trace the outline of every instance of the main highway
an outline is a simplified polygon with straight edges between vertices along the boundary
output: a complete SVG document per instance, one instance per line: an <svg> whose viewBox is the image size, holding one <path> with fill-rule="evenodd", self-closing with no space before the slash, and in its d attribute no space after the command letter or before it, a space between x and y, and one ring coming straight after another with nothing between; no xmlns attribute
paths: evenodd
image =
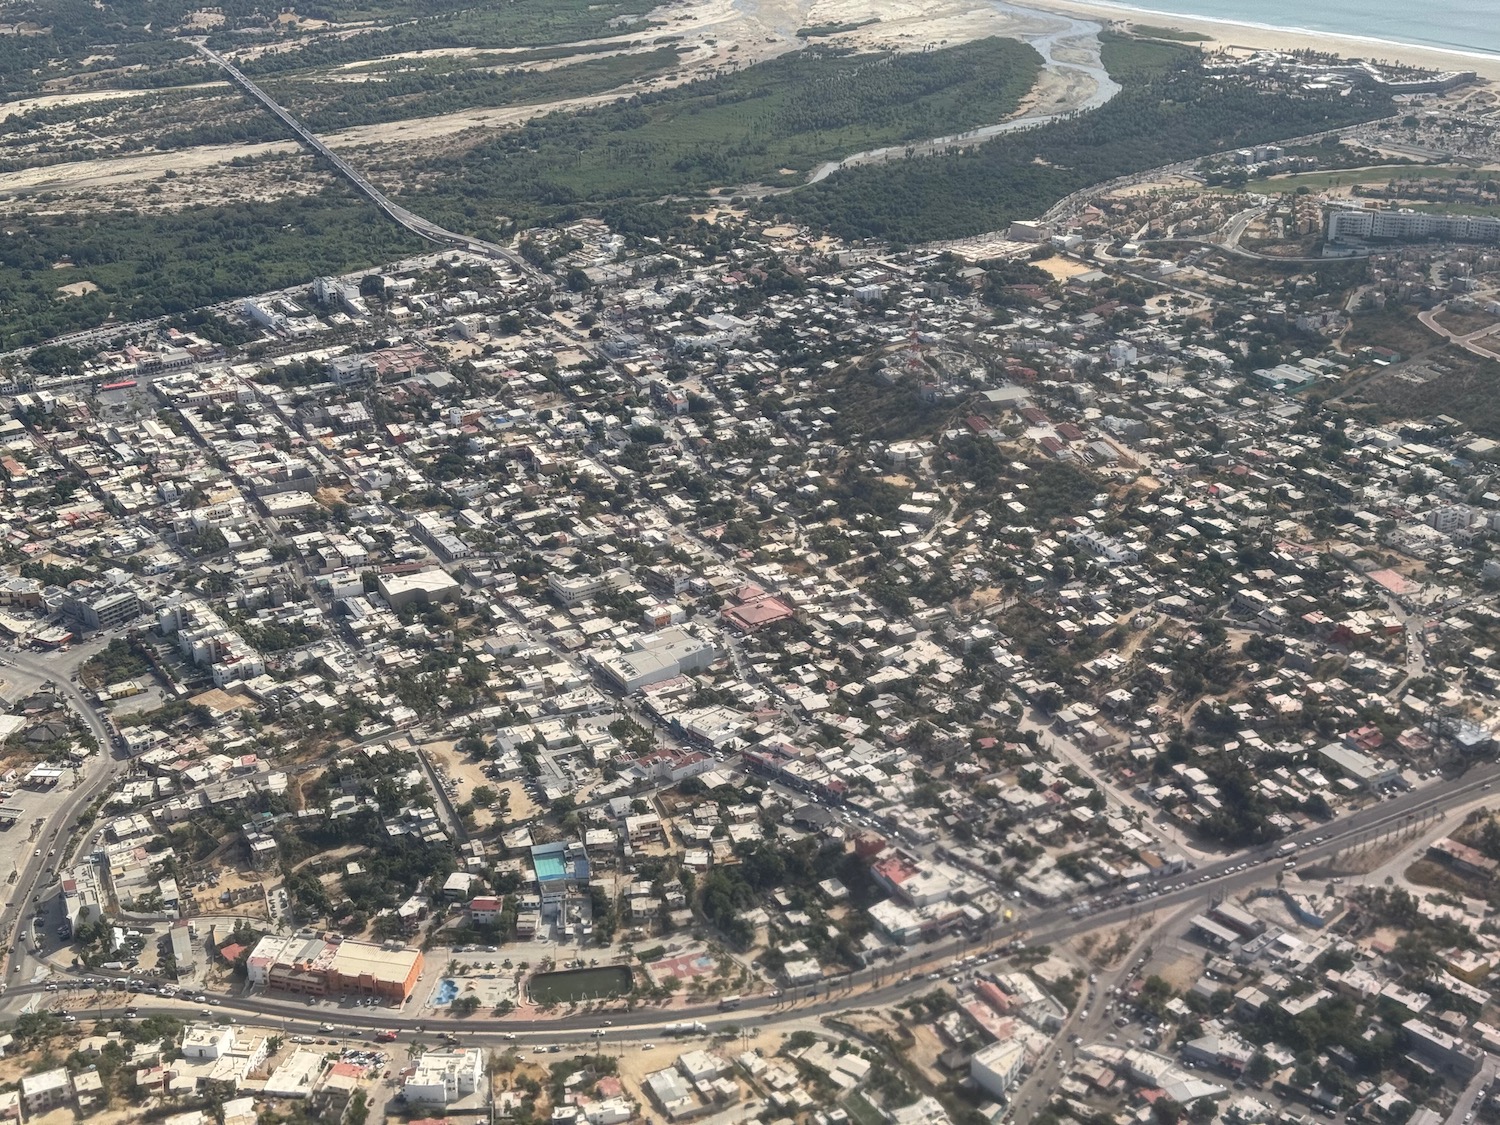
<svg viewBox="0 0 1500 1125"><path fill-rule="evenodd" d="M334 169L392 220L418 236L440 245L464 249L506 262L523 275L537 281L542 276L517 253L499 245L453 232L416 214L392 201L365 176L332 150L325 142L243 73L240 69L199 41L196 48L207 58L225 71L236 84L282 122L307 147L330 163Z"/></svg>
<svg viewBox="0 0 1500 1125"><path fill-rule="evenodd" d="M388 1030L408 1041L426 1034L453 1033L475 1043L496 1043L512 1039L553 1042L586 1041L599 1033L611 1040L649 1039L663 1034L667 1025L696 1020L712 1031L752 1022L757 1025L803 1021L854 1009L888 1005L929 987L929 979L952 972L954 961L973 955L988 956L1018 940L1033 945L1057 942L1074 935L1204 903L1273 881L1286 860L1280 851L1287 842L1297 844L1297 864L1307 867L1355 845L1413 828L1418 821L1480 799L1500 777L1500 764L1491 762L1389 799L1378 799L1326 825L1310 828L1275 843L1158 880L1148 898L1071 914L1068 905L1049 906L1016 923L975 937L959 937L914 947L896 961L783 993L746 995L736 1010L724 1012L713 1006L676 1006L631 1010L625 1006L552 1018L432 1017L385 1008L308 1006L306 1002L263 994L214 996L218 1010L251 1023L312 1035L331 1023L346 1033L364 1034ZM129 1003L139 1010L197 1011L200 1003L142 993ZM37 1002L47 983L24 983L10 988L4 1005L12 1010ZM119 1015L124 1006L100 992L76 1011ZM75 981L86 974L54 969L50 983ZM97 777L80 794L98 792ZM59 996L79 996L77 988Z"/></svg>

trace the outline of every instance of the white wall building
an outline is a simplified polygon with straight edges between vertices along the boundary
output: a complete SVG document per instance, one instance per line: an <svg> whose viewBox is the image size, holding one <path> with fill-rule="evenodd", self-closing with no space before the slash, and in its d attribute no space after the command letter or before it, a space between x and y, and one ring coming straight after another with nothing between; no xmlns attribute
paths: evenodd
<svg viewBox="0 0 1500 1125"><path fill-rule="evenodd" d="M423 1054L401 1086L408 1102L447 1105L475 1092L480 1087L483 1076L483 1051L475 1048L465 1048L452 1051L436 1051Z"/></svg>
<svg viewBox="0 0 1500 1125"><path fill-rule="evenodd" d="M993 1043L986 1046L972 1056L970 1063L970 1075L985 1092L998 1099L1004 1099L1007 1092L1020 1077L1025 1061L1025 1049L1021 1042L1012 1040Z"/></svg>

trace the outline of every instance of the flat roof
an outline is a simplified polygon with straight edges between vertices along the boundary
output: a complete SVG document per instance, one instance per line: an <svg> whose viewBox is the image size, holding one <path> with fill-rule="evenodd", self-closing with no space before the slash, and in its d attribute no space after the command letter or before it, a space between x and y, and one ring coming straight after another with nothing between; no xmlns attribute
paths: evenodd
<svg viewBox="0 0 1500 1125"><path fill-rule="evenodd" d="M1227 945L1232 944L1240 940L1239 934L1201 914L1194 916L1191 920L1190 925L1215 939Z"/></svg>
<svg viewBox="0 0 1500 1125"><path fill-rule="evenodd" d="M405 575L381 575L379 580L382 590L388 594L415 590L438 591L457 588L460 583L440 567Z"/></svg>
<svg viewBox="0 0 1500 1125"><path fill-rule="evenodd" d="M345 941L337 946L332 961L332 969L345 976L369 975L376 979L404 983L421 955L419 950L408 948L389 950L369 943Z"/></svg>
<svg viewBox="0 0 1500 1125"><path fill-rule="evenodd" d="M313 1084L323 1065L323 1055L300 1047L278 1065L267 1080L263 1092L267 1097L306 1097L310 1094Z"/></svg>

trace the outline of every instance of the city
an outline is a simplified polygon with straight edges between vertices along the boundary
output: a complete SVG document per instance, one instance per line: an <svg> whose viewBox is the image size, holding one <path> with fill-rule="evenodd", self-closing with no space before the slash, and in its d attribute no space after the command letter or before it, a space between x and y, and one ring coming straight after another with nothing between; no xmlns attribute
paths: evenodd
<svg viewBox="0 0 1500 1125"><path fill-rule="evenodd" d="M1399 112L1129 172L991 231L921 243L838 236L765 199L724 192L658 219L580 214L491 243L425 219L345 165L336 170L429 248L402 259L147 321L114 322L0 356L0 831L6 844L0 1119L240 1124L304 1121L801 1122L823 1125L1361 1122L1463 1125L1500 1118L1500 1014L1488 985L1500 964L1497 703L1500 699L1500 422L1489 387L1500 355L1500 236L1488 163L1498 103L1473 72L1412 72L1260 52L1204 65L1284 95L1395 96ZM201 43L269 111L297 120Z"/></svg>

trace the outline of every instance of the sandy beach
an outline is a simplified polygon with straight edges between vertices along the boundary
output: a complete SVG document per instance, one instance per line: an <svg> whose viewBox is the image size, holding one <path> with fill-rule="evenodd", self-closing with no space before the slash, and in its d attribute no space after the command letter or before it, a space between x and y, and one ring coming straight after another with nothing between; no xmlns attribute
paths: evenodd
<svg viewBox="0 0 1500 1125"><path fill-rule="evenodd" d="M1148 3L1140 8L1085 0L1028 0L1029 7L1074 15L1120 25L1144 24L1207 36L1200 45L1208 49L1238 48L1288 50L1314 49L1352 58L1395 61L1436 70L1471 70L1485 79L1500 80L1500 57L1349 36L1286 30L1151 10Z"/></svg>

